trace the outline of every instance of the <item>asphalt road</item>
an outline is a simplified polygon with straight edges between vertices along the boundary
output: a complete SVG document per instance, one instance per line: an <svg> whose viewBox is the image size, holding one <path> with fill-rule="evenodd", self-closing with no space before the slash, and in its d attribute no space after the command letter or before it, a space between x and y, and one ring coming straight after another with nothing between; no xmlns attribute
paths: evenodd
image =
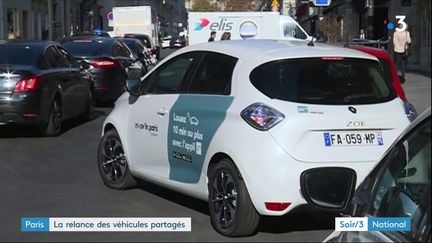
<svg viewBox="0 0 432 243"><path fill-rule="evenodd" d="M223 237L214 231L209 220L207 203L145 182L138 188L125 191L112 190L104 186L99 176L96 161L96 151L101 132L101 124L112 108L97 108L97 118L84 124L73 121L66 122L64 131L59 137L51 138L39 137L31 128L21 127L0 127L0 242L32 241L66 241L70 242L91 241L114 241L118 242L135 241L279 241L314 242L323 240L334 228L334 213L323 212L306 207L300 208L287 216L274 218L270 217L262 218L257 235L249 237L231 239ZM33 233L21 233L20 223L21 217L192 217L192 232L160 233L153 232L127 233L63 233L59 232ZM420 112L430 105L431 78L422 75L408 74L405 86L408 97ZM173 50L163 50L164 56Z"/></svg>

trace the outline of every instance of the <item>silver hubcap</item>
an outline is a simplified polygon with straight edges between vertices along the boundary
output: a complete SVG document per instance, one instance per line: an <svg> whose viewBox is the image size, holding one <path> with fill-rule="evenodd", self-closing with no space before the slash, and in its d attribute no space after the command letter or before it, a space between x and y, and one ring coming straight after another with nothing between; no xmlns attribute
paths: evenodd
<svg viewBox="0 0 432 243"><path fill-rule="evenodd" d="M121 143L118 139L113 137L110 137L105 141L103 149L100 156L100 165L103 172L104 177L109 180L113 182L118 182L123 178L126 168L126 160Z"/></svg>
<svg viewBox="0 0 432 243"><path fill-rule="evenodd" d="M212 184L213 196L212 201L214 209L218 222L221 227L225 228L229 226L234 220L237 207L237 193L236 186L232 177L227 171L221 170L218 175L214 179Z"/></svg>

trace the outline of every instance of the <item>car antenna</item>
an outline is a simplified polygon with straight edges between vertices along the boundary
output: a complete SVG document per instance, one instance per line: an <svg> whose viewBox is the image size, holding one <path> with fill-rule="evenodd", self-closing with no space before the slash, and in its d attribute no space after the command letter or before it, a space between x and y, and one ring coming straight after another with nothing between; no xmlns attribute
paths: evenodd
<svg viewBox="0 0 432 243"><path fill-rule="evenodd" d="M316 39L315 36L314 36L313 35L311 41L306 45L308 46L314 46L314 37Z"/></svg>

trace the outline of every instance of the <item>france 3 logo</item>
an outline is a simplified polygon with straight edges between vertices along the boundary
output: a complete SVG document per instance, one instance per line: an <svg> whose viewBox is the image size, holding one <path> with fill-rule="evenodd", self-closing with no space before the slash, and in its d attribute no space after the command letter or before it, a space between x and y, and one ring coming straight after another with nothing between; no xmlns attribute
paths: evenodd
<svg viewBox="0 0 432 243"><path fill-rule="evenodd" d="M388 22L387 25L387 29L390 30L394 29L399 32L405 31L406 30L408 26L406 22L403 21L407 18L406 17L405 15L396 15L395 17L398 21L397 23L398 25L395 29L395 25L391 22ZM400 24L400 28L399 26Z"/></svg>

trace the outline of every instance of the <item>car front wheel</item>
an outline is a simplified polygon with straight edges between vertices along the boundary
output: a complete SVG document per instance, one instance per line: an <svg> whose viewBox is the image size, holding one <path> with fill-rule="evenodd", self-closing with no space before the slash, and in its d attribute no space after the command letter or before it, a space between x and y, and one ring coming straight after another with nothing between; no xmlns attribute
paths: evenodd
<svg viewBox="0 0 432 243"><path fill-rule="evenodd" d="M118 189L126 189L134 187L138 184L132 175L129 169L127 161L120 138L116 130L113 129L106 132L102 138L99 145L97 154L98 166L99 171L102 179L105 185L111 188Z"/></svg>
<svg viewBox="0 0 432 243"><path fill-rule="evenodd" d="M233 237L252 235L255 232L259 222L259 216L252 203L246 187L243 181L239 176L233 162L227 159L223 159L211 168L210 167L208 188L209 192L209 208L212 226L223 235Z"/></svg>

